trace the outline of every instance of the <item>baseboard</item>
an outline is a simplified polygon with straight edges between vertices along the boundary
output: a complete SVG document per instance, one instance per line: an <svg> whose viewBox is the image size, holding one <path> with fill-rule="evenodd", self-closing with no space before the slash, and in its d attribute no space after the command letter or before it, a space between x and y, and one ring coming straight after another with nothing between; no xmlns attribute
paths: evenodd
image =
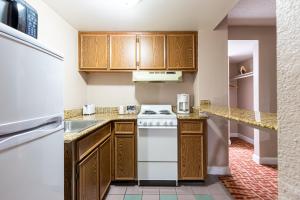
<svg viewBox="0 0 300 200"><path fill-rule="evenodd" d="M251 138L241 134L239 134L239 138L251 144L254 144L254 139Z"/></svg>
<svg viewBox="0 0 300 200"><path fill-rule="evenodd" d="M230 137L239 137L239 133L230 133Z"/></svg>
<svg viewBox="0 0 300 200"><path fill-rule="evenodd" d="M258 155L254 154L252 156L253 161L257 163L257 164L266 165L276 165L278 164L277 157L259 157Z"/></svg>
<svg viewBox="0 0 300 200"><path fill-rule="evenodd" d="M215 175L229 175L231 174L230 169L228 166L221 167L219 166L209 166L208 169L208 174Z"/></svg>

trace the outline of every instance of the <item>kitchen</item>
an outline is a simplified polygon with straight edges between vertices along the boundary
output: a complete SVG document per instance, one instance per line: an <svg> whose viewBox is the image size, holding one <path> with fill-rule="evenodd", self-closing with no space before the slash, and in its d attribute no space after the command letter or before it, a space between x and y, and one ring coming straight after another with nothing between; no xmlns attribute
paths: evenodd
<svg viewBox="0 0 300 200"><path fill-rule="evenodd" d="M36 10L38 22L38 26L23 31L32 36L30 37L1 23L1 61L3 66L15 66L14 70L1 69L1 94L1 104L3 112L1 126L1 176L12 180L8 182L1 181L1 199L43 199L47 196L51 199L123 199L138 198L161 199L165 198L216 199L234 199L233 193L218 180L218 176L230 174L230 165L228 121L237 121L265 132L262 136L280 134L276 114L260 106L258 116L251 111L228 109L228 29L225 17L238 2L233 0L204 2L190 0L189 3L164 1L97 1L84 2L27 0L27 10ZM23 143L30 144L25 134L15 143L18 132L35 127L33 121L9 131L11 121L29 119L34 113L36 117L42 117L45 113L54 115L46 123L58 131L56 141L34 147L48 153L38 155L50 157L46 163L38 162L44 157L29 157L27 164L22 160L8 160L12 156L5 149L16 147L15 155L27 157L33 150L20 149L24 154L16 153L18 148L23 148ZM19 175L26 182L20 182L18 186L10 174ZM32 181L41 181L39 192L32 190L38 186L24 183ZM35 65L32 71L22 70L20 63L26 66ZM274 100L272 96L262 95L271 102L277 102L280 90ZM31 180L29 172L35 172L40 179ZM281 191L279 183L279 197L284 198L286 191ZM12 187L25 188L12 194ZM26 61L26 56L31 56L37 62ZM39 138L47 138L41 130ZM44 167L51 163L51 172ZM21 19L23 10L17 7ZM38 79L27 79L33 74ZM14 53L17 59L8 59ZM17 109L11 113L10 105ZM47 71L51 63L53 71ZM67 133L61 133L63 125ZM8 82L13 90L9 93ZM13 44L11 37L18 39ZM277 152L282 152L280 143ZM271 156L259 154L262 158ZM8 133L14 137L7 138ZM30 168L34 162L36 167ZM48 189L44 185L52 185ZM45 121L41 118L39 124ZM30 191L26 196L24 191ZM174 15L177 11L181 15ZM47 174L47 181L43 178ZM16 28L22 31L20 26ZM282 114L278 111L277 116Z"/></svg>

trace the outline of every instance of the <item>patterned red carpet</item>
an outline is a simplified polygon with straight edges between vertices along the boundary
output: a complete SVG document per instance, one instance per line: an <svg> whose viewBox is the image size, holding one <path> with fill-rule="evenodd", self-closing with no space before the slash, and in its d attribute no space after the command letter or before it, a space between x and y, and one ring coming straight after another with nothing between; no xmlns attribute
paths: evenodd
<svg viewBox="0 0 300 200"><path fill-rule="evenodd" d="M252 159L253 149L253 145L236 138L232 138L232 143L229 149L229 157L230 167L232 175L230 176L223 176L219 178L235 199L275 200L277 199L277 166L265 166L256 164Z"/></svg>

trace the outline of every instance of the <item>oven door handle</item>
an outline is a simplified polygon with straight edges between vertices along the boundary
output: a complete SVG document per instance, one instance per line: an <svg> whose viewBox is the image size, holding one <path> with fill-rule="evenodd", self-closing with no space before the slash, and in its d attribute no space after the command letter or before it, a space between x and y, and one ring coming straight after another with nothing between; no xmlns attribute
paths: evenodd
<svg viewBox="0 0 300 200"><path fill-rule="evenodd" d="M139 126L136 128L141 129L177 129L177 126Z"/></svg>

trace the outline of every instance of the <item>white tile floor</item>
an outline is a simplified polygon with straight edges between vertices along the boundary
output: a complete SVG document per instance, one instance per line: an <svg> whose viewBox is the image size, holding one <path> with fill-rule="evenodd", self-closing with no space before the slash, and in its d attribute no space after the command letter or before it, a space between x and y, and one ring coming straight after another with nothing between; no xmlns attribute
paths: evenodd
<svg viewBox="0 0 300 200"><path fill-rule="evenodd" d="M142 200L159 200L161 195L176 195L178 200L197 200L194 195L209 195L215 200L231 200L232 198L228 192L220 182L216 182L211 184L200 186L190 186L168 187L154 187L124 186L120 186L112 185L106 198L106 200L124 200L126 195L136 195L140 197L142 194Z"/></svg>

